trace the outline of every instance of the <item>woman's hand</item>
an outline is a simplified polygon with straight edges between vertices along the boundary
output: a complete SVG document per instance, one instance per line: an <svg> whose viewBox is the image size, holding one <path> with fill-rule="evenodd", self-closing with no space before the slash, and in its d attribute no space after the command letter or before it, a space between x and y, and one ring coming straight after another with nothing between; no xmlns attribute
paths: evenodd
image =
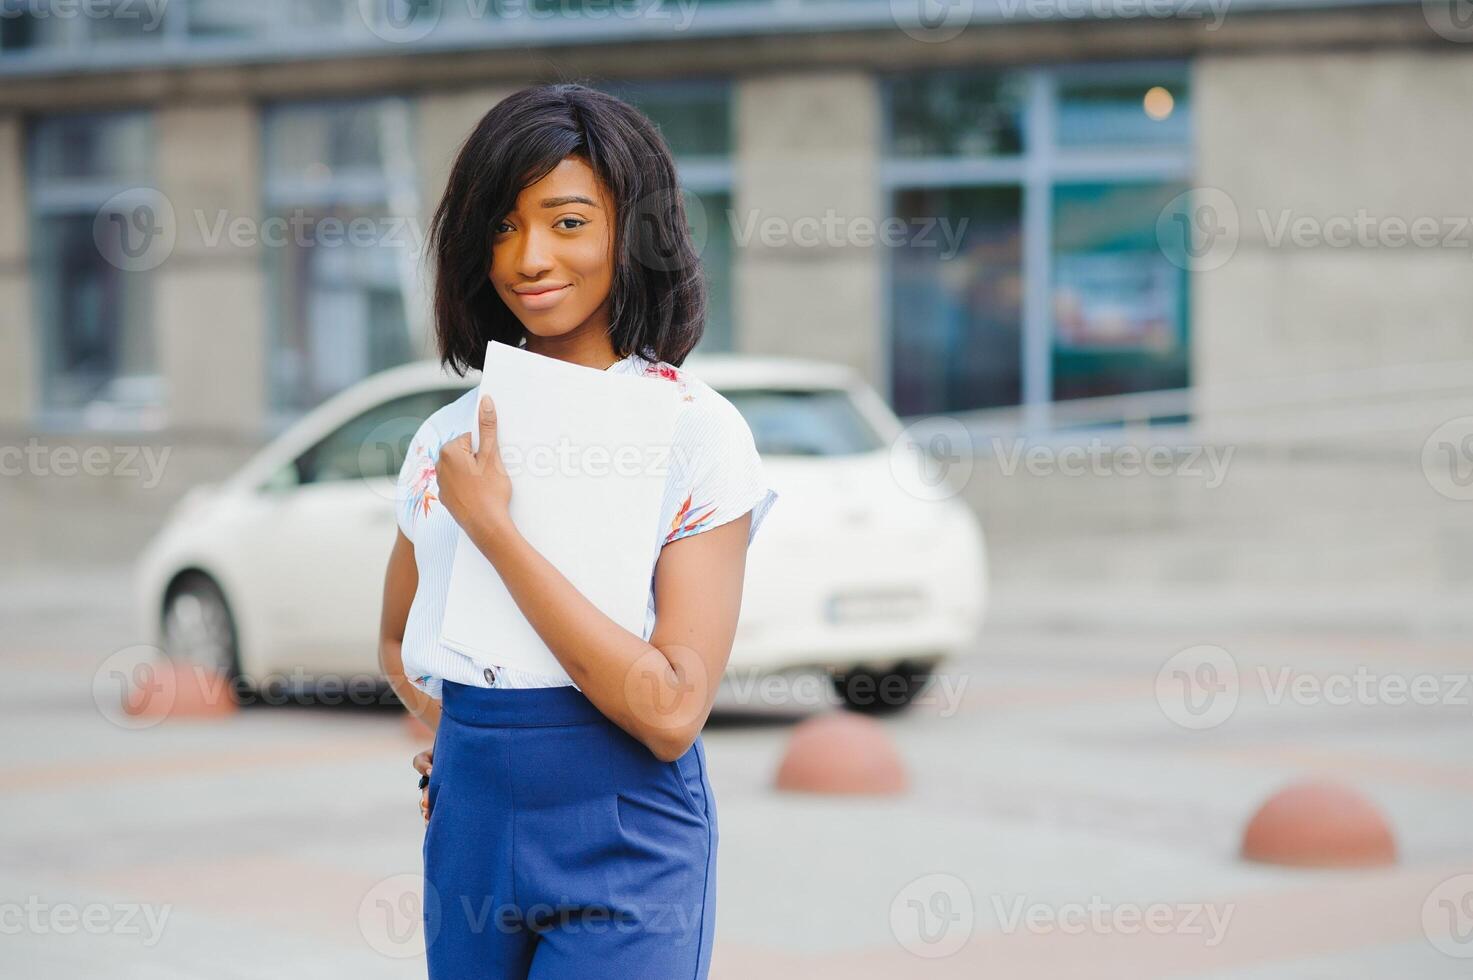
<svg viewBox="0 0 1473 980"><path fill-rule="evenodd" d="M425 784L422 790L422 796L420 804L421 811L427 823L429 819L429 796L427 783L432 767L433 747L417 754L413 760L413 766L422 776L421 782Z"/></svg>
<svg viewBox="0 0 1473 980"><path fill-rule="evenodd" d="M441 448L436 466L439 499L459 525L469 533L477 523L484 525L508 518L512 486L500 455L494 404L489 397L482 397L478 414L479 450L472 452L469 432L445 443Z"/></svg>

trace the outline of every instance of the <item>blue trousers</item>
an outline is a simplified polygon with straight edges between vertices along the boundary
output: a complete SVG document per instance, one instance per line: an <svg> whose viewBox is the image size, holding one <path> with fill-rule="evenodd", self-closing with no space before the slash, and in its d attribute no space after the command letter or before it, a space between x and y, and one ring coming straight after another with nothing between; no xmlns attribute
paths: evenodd
<svg viewBox="0 0 1473 980"><path fill-rule="evenodd" d="M714 931L718 828L701 737L677 762L663 762L600 712L576 687L513 689L483 688L446 681L429 785L430 816L424 839L424 931L430 980L488 978L685 980L707 978Z"/></svg>

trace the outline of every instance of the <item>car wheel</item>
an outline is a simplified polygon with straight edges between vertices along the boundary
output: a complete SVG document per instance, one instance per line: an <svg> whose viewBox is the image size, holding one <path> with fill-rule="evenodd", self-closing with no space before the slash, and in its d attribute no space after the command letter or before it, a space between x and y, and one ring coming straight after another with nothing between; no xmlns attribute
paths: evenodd
<svg viewBox="0 0 1473 980"><path fill-rule="evenodd" d="M222 674L231 682L235 681L240 671L237 642L233 619L223 593L213 580L203 574L194 574L180 580L170 591L163 615L163 634L165 651L171 659L181 663L194 664Z"/></svg>
<svg viewBox="0 0 1473 980"><path fill-rule="evenodd" d="M910 706L929 681L939 661L934 659L922 660L904 660L887 670L860 666L844 671L830 671L831 681L847 709L862 714L878 716L895 714Z"/></svg>

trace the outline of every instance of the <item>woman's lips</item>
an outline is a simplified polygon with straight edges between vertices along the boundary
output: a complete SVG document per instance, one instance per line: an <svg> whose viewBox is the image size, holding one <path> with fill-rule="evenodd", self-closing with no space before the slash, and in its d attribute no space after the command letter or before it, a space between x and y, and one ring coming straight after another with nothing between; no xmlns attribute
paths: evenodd
<svg viewBox="0 0 1473 980"><path fill-rule="evenodd" d="M519 301L528 310L544 310L552 307L559 303L570 286L564 286L536 293L515 293Z"/></svg>

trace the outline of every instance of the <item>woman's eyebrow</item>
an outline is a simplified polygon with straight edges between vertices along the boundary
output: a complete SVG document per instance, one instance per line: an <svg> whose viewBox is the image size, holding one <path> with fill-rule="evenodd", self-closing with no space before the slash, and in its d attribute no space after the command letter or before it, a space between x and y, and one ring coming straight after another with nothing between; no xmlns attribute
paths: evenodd
<svg viewBox="0 0 1473 980"><path fill-rule="evenodd" d="M560 206L571 203L580 203L595 207L599 206L596 202L586 197L579 195L567 195L544 199L540 202L540 206L544 208L551 208Z"/></svg>

